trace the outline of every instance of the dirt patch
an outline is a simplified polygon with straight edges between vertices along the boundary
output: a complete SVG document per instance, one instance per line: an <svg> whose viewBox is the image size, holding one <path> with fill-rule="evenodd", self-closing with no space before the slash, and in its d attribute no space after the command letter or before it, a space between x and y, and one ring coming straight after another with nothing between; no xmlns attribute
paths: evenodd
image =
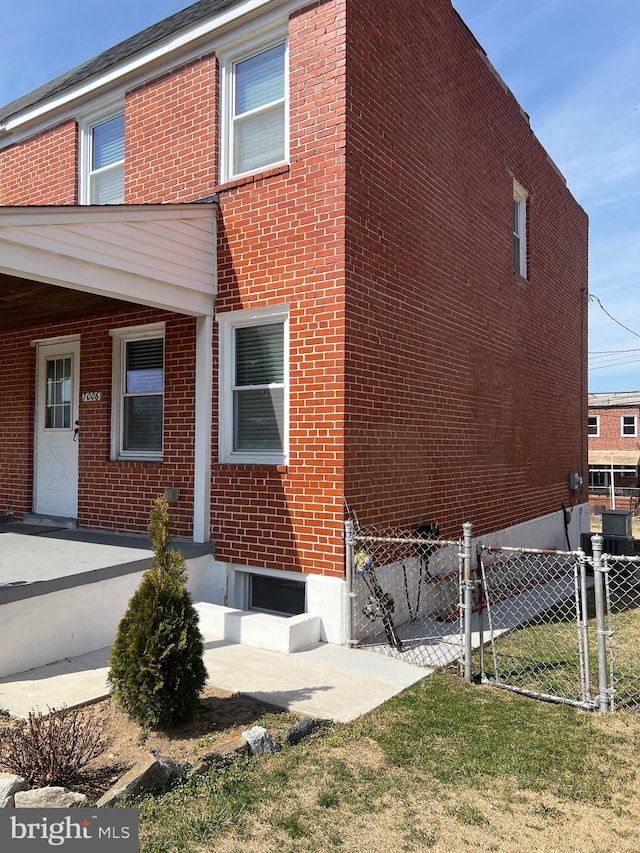
<svg viewBox="0 0 640 853"><path fill-rule="evenodd" d="M87 765L81 779L73 788L87 795L94 802L139 761L147 758L150 752L193 763L204 754L211 751L217 742L233 731L240 731L250 728L267 714L283 714L290 721L290 715L268 704L244 695L231 693L208 685L202 692L197 713L193 721L166 731L144 731L122 711L111 698L80 709L80 715L92 719L111 743L107 751ZM20 724L17 720L5 716L0 718L0 734L3 727Z"/></svg>

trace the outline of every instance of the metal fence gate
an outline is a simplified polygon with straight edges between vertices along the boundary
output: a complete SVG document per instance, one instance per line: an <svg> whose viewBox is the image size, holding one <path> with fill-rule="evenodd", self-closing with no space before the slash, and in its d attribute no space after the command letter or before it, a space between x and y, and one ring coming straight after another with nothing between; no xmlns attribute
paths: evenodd
<svg viewBox="0 0 640 853"><path fill-rule="evenodd" d="M590 634L589 613L593 584L583 552L480 546L477 559L478 585L479 648L473 657L479 679L538 697L588 708L596 707L597 682L593 683L592 652L595 648L594 630ZM490 641L486 655L483 644L485 637Z"/></svg>
<svg viewBox="0 0 640 853"><path fill-rule="evenodd" d="M463 643L461 630L463 609L461 601L462 540L439 540L431 527L417 531L365 528L347 522L345 529L347 568L351 643L428 668L441 667L461 659Z"/></svg>
<svg viewBox="0 0 640 853"><path fill-rule="evenodd" d="M604 596L606 615L604 622L604 648L607 658L606 674L609 705L610 710L621 710L640 711L640 557L603 555L601 559L594 547L594 571L601 570L604 581Z"/></svg>

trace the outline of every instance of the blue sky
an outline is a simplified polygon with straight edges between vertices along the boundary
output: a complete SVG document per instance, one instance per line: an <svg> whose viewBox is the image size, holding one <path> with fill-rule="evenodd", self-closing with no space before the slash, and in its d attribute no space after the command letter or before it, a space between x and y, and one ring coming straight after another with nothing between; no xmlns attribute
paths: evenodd
<svg viewBox="0 0 640 853"><path fill-rule="evenodd" d="M589 391L640 391L640 0L453 0L454 6L466 22L511 90L529 115L532 128L566 178L570 189L590 217L590 324ZM0 104L5 104L155 22L191 4L188 0L0 0Z"/></svg>

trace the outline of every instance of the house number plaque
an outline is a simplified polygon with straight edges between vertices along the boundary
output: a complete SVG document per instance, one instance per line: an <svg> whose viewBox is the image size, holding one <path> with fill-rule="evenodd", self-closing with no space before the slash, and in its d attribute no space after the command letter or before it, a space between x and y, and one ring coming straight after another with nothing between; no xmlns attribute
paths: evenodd
<svg viewBox="0 0 640 853"><path fill-rule="evenodd" d="M101 392L97 391L93 391L89 392L83 392L81 396L82 402L95 402L101 400Z"/></svg>

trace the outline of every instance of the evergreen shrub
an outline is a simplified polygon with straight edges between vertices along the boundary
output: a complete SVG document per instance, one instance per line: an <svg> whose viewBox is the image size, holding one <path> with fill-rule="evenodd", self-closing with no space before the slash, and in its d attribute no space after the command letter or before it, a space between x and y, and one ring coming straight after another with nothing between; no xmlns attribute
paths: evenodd
<svg viewBox="0 0 640 853"><path fill-rule="evenodd" d="M108 679L113 687L114 698L126 713L145 728L166 728L191 720L197 711L199 695L206 681L206 671L203 660L203 644L198 625L198 616L186 586L187 569L184 558L171 547L170 527L172 520L166 500L162 496L155 501L148 530L154 549L154 560L130 601L126 612L120 623L111 654Z"/></svg>

